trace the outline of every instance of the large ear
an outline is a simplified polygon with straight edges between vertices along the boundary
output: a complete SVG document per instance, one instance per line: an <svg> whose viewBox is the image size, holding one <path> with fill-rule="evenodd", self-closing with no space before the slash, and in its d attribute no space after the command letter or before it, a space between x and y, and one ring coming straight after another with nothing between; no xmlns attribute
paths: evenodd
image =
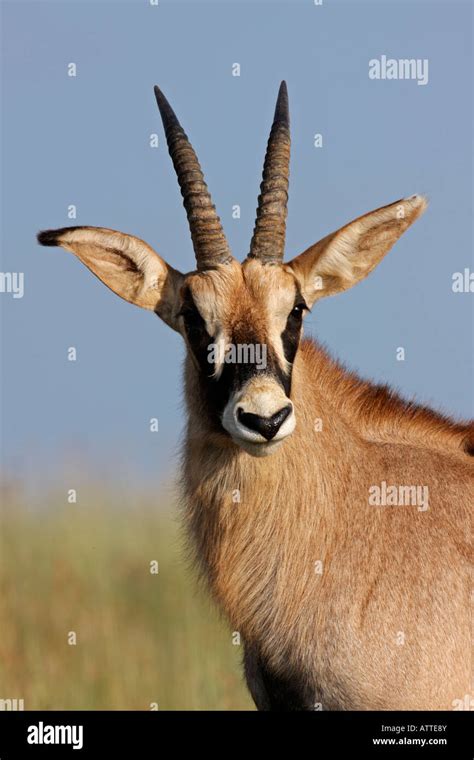
<svg viewBox="0 0 474 760"><path fill-rule="evenodd" d="M172 328L178 329L176 316L179 288L183 279L183 275L171 267L149 246L139 238L109 229L92 227L70 227L40 232L37 237L40 244L47 246L60 246L74 253L105 285L122 298L140 307L154 311Z"/></svg>
<svg viewBox="0 0 474 760"><path fill-rule="evenodd" d="M382 259L405 230L423 213L427 205L425 198L415 195L378 209L358 218L320 241L292 260L289 265L294 271L301 285L306 302L310 305L322 297L335 294L350 288L368 275Z"/></svg>

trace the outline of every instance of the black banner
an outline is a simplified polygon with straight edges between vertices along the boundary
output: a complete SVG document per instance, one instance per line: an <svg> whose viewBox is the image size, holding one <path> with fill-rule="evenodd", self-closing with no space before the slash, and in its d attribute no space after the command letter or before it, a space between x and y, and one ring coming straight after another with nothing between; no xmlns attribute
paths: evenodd
<svg viewBox="0 0 474 760"><path fill-rule="evenodd" d="M473 755L472 736L472 717L469 712L345 712L279 713L233 712L141 712L31 711L31 712L0 712L0 760L14 760L25 757L94 757L98 751L107 752L107 757L118 755L145 758L187 750L221 756L233 751L253 751L258 747L282 751L288 744L293 756L310 747L313 757L330 757L329 752L359 753L361 757L454 758L458 760L471 759Z"/></svg>

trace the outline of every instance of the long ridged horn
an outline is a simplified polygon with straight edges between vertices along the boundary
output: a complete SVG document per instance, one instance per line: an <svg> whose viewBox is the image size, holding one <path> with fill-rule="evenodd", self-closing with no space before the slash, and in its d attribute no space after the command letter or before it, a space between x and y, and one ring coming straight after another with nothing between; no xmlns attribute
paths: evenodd
<svg viewBox="0 0 474 760"><path fill-rule="evenodd" d="M251 243L249 257L261 259L264 263L281 262L284 255L289 179L290 145L290 130L287 86L284 80L280 86L275 111L274 119L267 146L257 211L256 220Z"/></svg>
<svg viewBox="0 0 474 760"><path fill-rule="evenodd" d="M156 85L154 90L165 132L169 151L177 176L186 211L196 258L198 270L205 270L227 262L233 258L224 234L222 226L209 192L196 154L168 101Z"/></svg>

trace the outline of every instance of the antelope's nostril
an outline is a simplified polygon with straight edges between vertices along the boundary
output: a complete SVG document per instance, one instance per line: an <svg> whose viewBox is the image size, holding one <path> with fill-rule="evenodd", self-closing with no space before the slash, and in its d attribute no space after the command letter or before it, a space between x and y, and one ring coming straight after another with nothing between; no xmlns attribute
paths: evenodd
<svg viewBox="0 0 474 760"><path fill-rule="evenodd" d="M262 435L268 441L272 439L277 433L283 423L288 417L292 410L292 405L288 404L270 417L265 417L251 413L244 412L240 406L237 412L237 416L242 425Z"/></svg>

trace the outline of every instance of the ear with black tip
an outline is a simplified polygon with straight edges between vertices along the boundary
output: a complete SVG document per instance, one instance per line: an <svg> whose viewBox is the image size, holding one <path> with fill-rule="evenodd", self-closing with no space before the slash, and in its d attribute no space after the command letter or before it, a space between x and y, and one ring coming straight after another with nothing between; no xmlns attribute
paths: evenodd
<svg viewBox="0 0 474 760"><path fill-rule="evenodd" d="M142 308L154 311L172 328L178 330L176 317L179 289L183 280L183 275L171 267L149 246L139 238L110 229L93 227L70 227L43 231L37 235L38 242L44 246L60 246L74 253L105 285L122 298Z"/></svg>

